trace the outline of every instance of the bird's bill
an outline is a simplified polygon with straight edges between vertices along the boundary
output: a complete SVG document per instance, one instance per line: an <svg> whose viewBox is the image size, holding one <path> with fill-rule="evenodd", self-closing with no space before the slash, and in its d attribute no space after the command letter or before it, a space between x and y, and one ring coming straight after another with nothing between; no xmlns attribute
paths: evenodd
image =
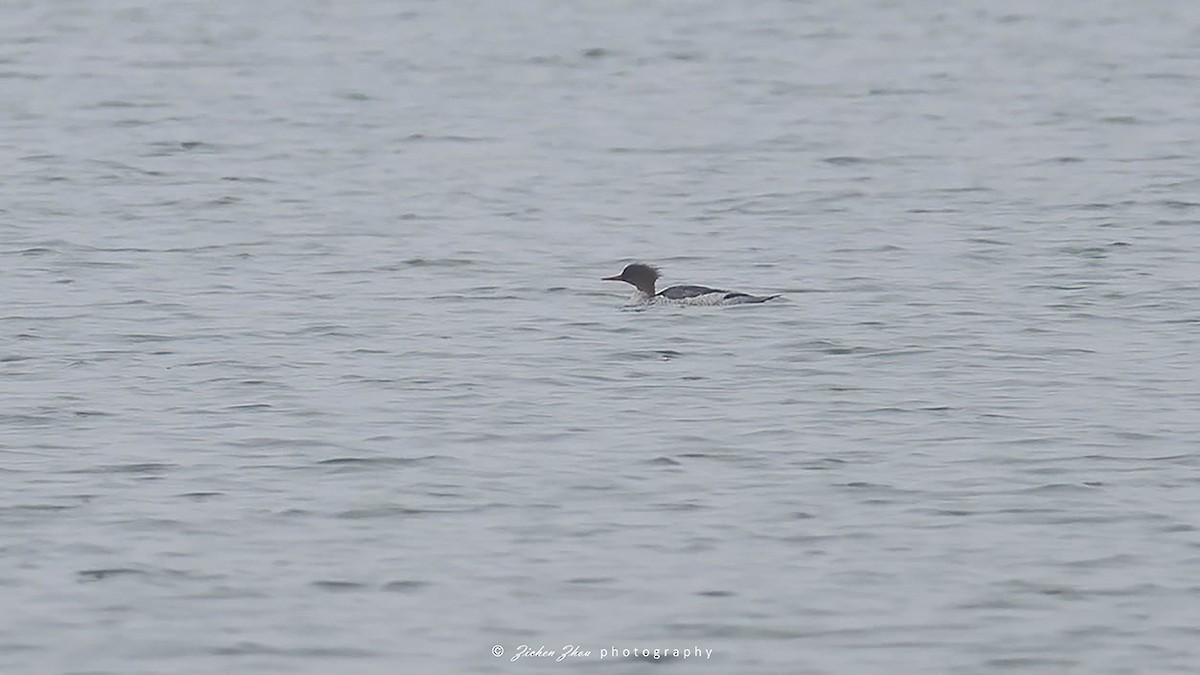
<svg viewBox="0 0 1200 675"><path fill-rule="evenodd" d="M620 276L622 275L617 275L615 276L607 277L600 279L603 280L610 280L621 281L625 280Z"/></svg>

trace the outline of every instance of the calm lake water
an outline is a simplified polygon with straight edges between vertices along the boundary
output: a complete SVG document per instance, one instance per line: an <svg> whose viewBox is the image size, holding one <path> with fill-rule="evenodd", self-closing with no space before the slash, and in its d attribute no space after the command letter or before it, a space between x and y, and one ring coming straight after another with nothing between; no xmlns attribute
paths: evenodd
<svg viewBox="0 0 1200 675"><path fill-rule="evenodd" d="M0 553L0 673L407 673L1185 673L1200 665L1200 28L1200 5L1184 2L679 2L110 2L7 2L0 34ZM696 283L785 297L762 306L630 309L627 286L599 281L635 259L663 266L666 284Z"/></svg>

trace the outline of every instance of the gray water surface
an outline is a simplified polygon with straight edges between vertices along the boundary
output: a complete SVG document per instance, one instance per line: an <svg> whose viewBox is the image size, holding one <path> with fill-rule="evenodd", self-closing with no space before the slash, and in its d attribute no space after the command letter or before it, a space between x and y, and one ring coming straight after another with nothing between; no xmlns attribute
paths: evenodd
<svg viewBox="0 0 1200 675"><path fill-rule="evenodd" d="M704 2L121 2L8 2L0 29L0 607L0 672L7 673L625 673L1186 673L1200 665L1200 362L1200 8L1188 2ZM629 309L627 286L598 280L636 259L663 266L667 283L696 283L785 297L762 306ZM652 650L700 650L688 658L654 658Z"/></svg>

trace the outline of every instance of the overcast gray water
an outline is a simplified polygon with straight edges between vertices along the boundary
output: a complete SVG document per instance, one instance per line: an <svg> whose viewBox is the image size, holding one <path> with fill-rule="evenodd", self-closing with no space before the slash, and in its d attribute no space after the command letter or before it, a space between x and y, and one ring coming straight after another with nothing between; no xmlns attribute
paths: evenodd
<svg viewBox="0 0 1200 675"><path fill-rule="evenodd" d="M1193 2L568 2L81 2L4 2L0 52L0 672L7 674L416 673L1186 673L1200 667L1200 6ZM762 306L629 309L629 287L599 280L637 259L663 266L666 284L696 283L785 297Z"/></svg>

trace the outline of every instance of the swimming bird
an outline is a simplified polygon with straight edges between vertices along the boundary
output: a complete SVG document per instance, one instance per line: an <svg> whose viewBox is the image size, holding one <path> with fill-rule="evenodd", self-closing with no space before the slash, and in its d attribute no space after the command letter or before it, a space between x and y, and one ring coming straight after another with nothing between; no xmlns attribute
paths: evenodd
<svg viewBox="0 0 1200 675"><path fill-rule="evenodd" d="M605 278L601 280L623 281L636 287L635 301L641 303L668 302L674 304L699 305L723 305L761 303L779 297L778 295L759 296L696 285L682 285L672 286L656 293L655 286L660 274L659 268L643 263L634 263L626 266L620 275Z"/></svg>

